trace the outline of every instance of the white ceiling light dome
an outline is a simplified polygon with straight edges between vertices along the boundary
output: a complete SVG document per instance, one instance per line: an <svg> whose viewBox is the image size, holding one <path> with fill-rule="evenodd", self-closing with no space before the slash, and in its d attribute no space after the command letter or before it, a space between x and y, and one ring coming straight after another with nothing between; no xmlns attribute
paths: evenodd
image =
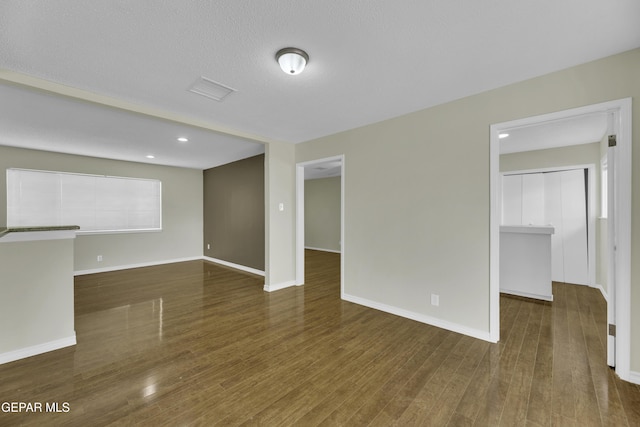
<svg viewBox="0 0 640 427"><path fill-rule="evenodd" d="M288 47L279 50L276 54L276 58L281 68L286 74L295 75L300 74L305 68L309 61L309 57L307 53L299 48Z"/></svg>

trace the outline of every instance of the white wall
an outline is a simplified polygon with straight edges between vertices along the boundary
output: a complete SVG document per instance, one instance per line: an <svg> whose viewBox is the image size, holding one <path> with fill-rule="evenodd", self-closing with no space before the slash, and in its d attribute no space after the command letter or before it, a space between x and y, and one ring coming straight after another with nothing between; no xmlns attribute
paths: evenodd
<svg viewBox="0 0 640 427"><path fill-rule="evenodd" d="M340 222L341 216L340 204L341 200L341 177L330 177L332 178L314 179L305 181L305 235L305 247L340 252L341 224Z"/></svg>
<svg viewBox="0 0 640 427"><path fill-rule="evenodd" d="M492 124L628 97L640 98L640 49L515 84L393 119L300 144L296 148L296 162L302 162L344 154L347 161L345 173L345 239L348 243L345 252L345 292L366 301L386 304L396 311L436 323L442 323L486 336L489 329L489 131ZM640 262L632 265L631 301L632 309L631 370L640 371L640 326L640 301ZM640 110L635 107L633 114L634 137L633 164L640 168ZM633 214L632 258L640 252L640 215ZM633 212L640 212L640 174L633 174ZM429 305L429 293L440 294L440 307ZM378 165L386 165L385 174L380 174Z"/></svg>
<svg viewBox="0 0 640 427"><path fill-rule="evenodd" d="M0 224L6 224L6 175L5 170L10 167L33 169L158 179L162 182L163 228L161 232L85 235L79 235L75 240L75 251L74 268L76 272L89 271L191 258L202 257L203 198L202 171L196 170L103 159L0 146L0 220ZM97 255L103 255L103 262L97 262Z"/></svg>

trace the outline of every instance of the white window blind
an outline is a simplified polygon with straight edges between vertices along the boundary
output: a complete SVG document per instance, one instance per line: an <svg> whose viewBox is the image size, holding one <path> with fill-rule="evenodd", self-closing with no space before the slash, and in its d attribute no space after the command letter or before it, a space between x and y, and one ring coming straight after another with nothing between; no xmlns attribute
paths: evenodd
<svg viewBox="0 0 640 427"><path fill-rule="evenodd" d="M161 230L161 180L79 174L60 172L17 169L7 169L7 226L12 227L29 226L80 225L80 232L116 232Z"/></svg>

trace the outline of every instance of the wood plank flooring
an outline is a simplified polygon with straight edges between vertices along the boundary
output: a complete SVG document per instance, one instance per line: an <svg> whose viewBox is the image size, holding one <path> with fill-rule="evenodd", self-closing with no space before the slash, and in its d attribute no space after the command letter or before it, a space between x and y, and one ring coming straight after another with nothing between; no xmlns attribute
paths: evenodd
<svg viewBox="0 0 640 427"><path fill-rule="evenodd" d="M605 338L606 308L602 296L593 288L554 283L554 303L503 296L501 300L501 342L492 344L343 301L339 297L339 255L308 250L306 285L266 294L262 289L264 279L205 262L197 261L76 277L76 346L0 366L0 402L68 402L69 413L0 413L0 426L27 425L101 426L110 425L188 426L195 425L331 426L335 425L408 426L535 426L640 425L640 387L619 380L606 365Z"/></svg>

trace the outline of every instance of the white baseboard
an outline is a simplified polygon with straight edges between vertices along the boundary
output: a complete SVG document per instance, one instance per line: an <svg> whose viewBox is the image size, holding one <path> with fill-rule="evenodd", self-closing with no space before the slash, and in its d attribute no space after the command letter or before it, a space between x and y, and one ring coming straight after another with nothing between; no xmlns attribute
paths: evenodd
<svg viewBox="0 0 640 427"><path fill-rule="evenodd" d="M339 250L334 250L321 248L305 246L305 249L320 251L326 252L337 253L341 253L341 251Z"/></svg>
<svg viewBox="0 0 640 427"><path fill-rule="evenodd" d="M153 266L198 260L204 260L254 274L264 276L265 272L263 271L233 263L218 259L204 256L181 258L143 263L130 264L100 268L96 269L79 270L74 272L74 276L107 272L124 270L128 269Z"/></svg>
<svg viewBox="0 0 640 427"><path fill-rule="evenodd" d="M265 271L260 270L245 266L226 261L210 257L205 256L201 259L207 261L225 266L239 270L258 275L265 276Z"/></svg>
<svg viewBox="0 0 640 427"><path fill-rule="evenodd" d="M629 378L629 382L639 385L640 385L640 372L630 371Z"/></svg>
<svg viewBox="0 0 640 427"><path fill-rule="evenodd" d="M0 354L0 364L3 364L22 359L44 353L75 345L76 345L76 336L74 332L72 336L24 348Z"/></svg>
<svg viewBox="0 0 640 427"><path fill-rule="evenodd" d="M542 295L529 293L520 291L504 289L500 288L500 293L501 293L529 298L530 298L548 301L552 302L553 300L553 295Z"/></svg>
<svg viewBox="0 0 640 427"><path fill-rule="evenodd" d="M601 293L605 300L606 301L608 302L608 296L606 291L605 291L603 286L599 284L596 284L591 287L593 287L599 289Z"/></svg>
<svg viewBox="0 0 640 427"><path fill-rule="evenodd" d="M271 292L290 287L296 286L296 284L295 280L291 280L291 281L284 282L276 284L273 284L269 285L265 284L263 289L267 292Z"/></svg>
<svg viewBox="0 0 640 427"><path fill-rule="evenodd" d="M399 316L444 329L486 341L494 343L497 341L491 339L490 333L483 331L471 328L451 322L392 306L347 294L343 294L342 299L351 302Z"/></svg>
<svg viewBox="0 0 640 427"><path fill-rule="evenodd" d="M135 268L154 266L173 263L191 261L204 259L200 255L195 257L191 257L149 262L123 265L106 267L102 268L95 269L79 270L74 272L74 276L78 276L82 275L99 273L106 272L123 270Z"/></svg>

